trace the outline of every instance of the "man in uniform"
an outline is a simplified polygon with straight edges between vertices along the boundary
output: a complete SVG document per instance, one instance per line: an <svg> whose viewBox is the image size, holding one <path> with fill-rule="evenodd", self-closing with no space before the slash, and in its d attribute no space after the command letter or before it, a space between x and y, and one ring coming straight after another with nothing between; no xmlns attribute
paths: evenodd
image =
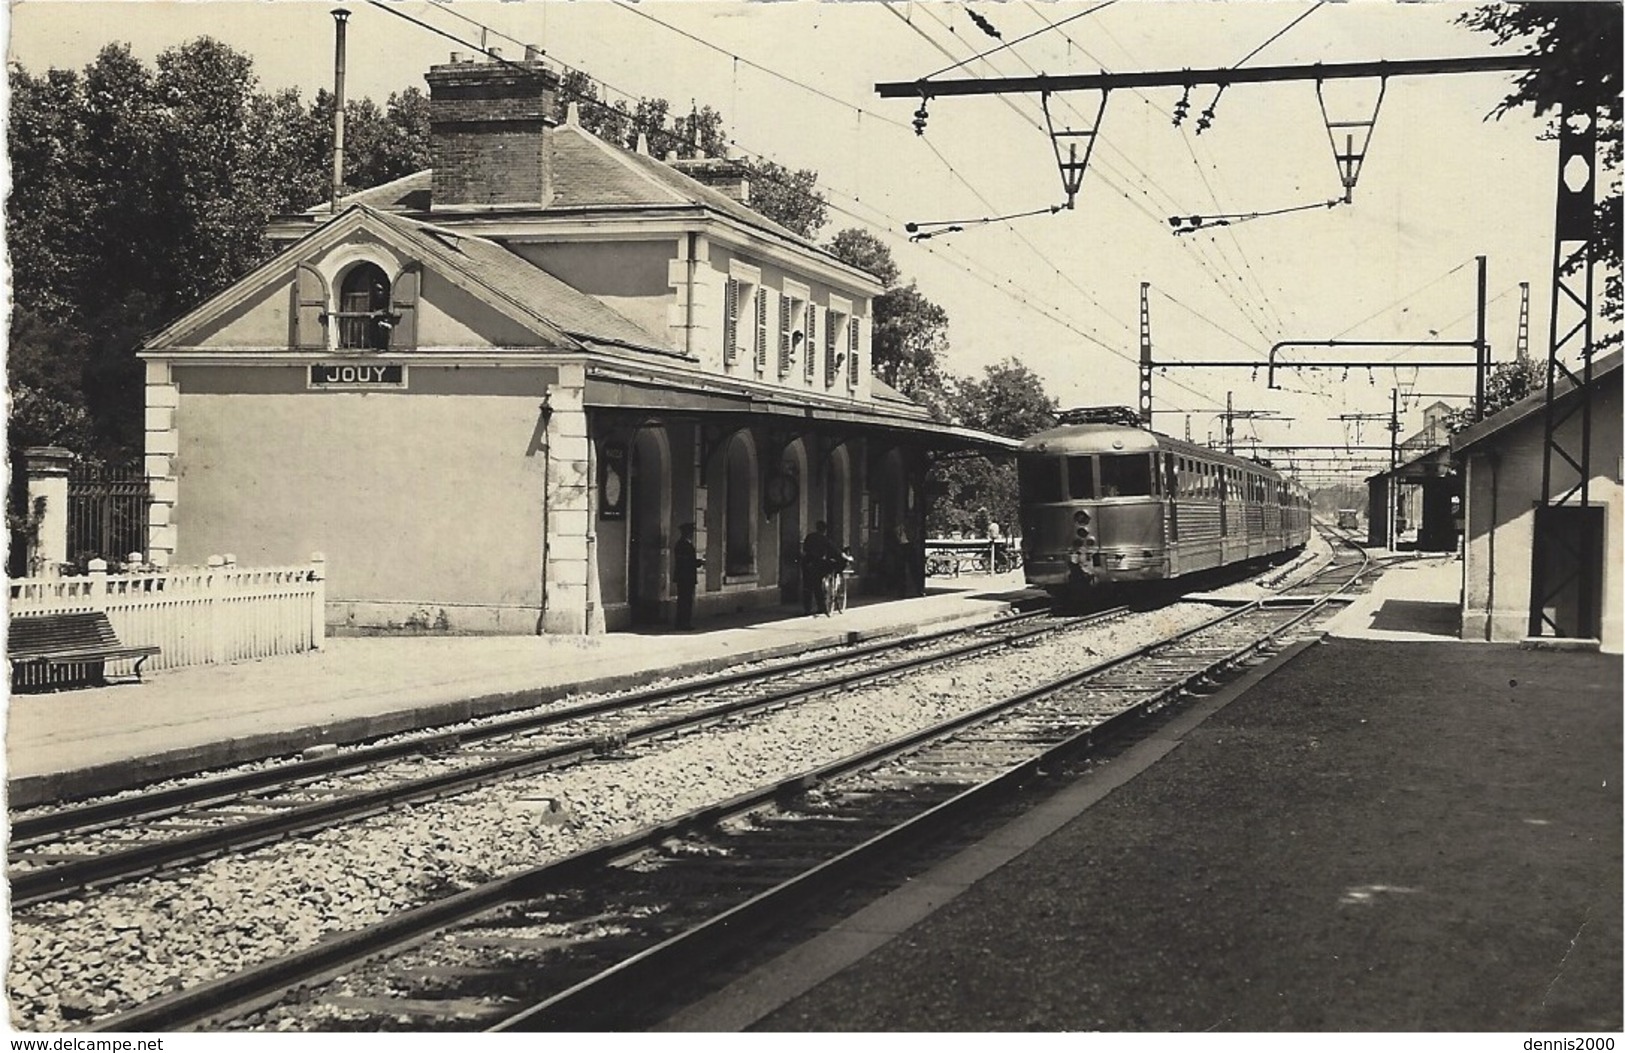
<svg viewBox="0 0 1625 1053"><path fill-rule="evenodd" d="M673 573L677 592L676 618L675 625L678 630L692 629L692 615L699 567L704 566L704 559L698 556L693 540L696 524L688 522L680 525L680 535L674 547Z"/></svg>

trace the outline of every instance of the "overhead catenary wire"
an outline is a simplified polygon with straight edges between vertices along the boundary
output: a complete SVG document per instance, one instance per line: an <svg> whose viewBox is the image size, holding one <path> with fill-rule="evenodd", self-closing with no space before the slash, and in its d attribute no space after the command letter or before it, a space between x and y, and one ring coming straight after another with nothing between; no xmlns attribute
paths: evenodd
<svg viewBox="0 0 1625 1053"><path fill-rule="evenodd" d="M921 81L926 81L1007 49L1032 38L1051 31L1063 25L1094 14L1114 4L1117 0L1104 0L1104 1L1080 13L1070 16L1058 23L1054 23L988 50L970 57L927 75Z"/></svg>
<svg viewBox="0 0 1625 1053"><path fill-rule="evenodd" d="M1085 331L1076 324L1065 318L1051 308L1039 304L1013 293L994 282L970 271L961 265L960 269L975 280L981 281L1002 294L1014 299L1021 305L1053 323L1057 324L1114 355L1130 362L1135 360L1098 336ZM414 24L426 30L472 50L485 51L480 45L400 11L394 9L378 0L368 0L371 5ZM1110 312L1100 305L1088 291L1083 289L1057 268L1055 272L1096 303L1102 312L1111 318ZM873 220L827 202L832 208L865 224L872 224ZM632 93L626 92L594 76L593 81L603 87L629 98L637 98ZM1211 397L1205 393L1181 384L1176 385L1204 401L1212 402ZM550 53L547 60L567 70L580 70ZM614 106L601 100L583 99L583 103L614 111ZM492 55L493 60L522 71L525 68L498 56ZM459 18L485 29L490 28L458 12ZM1024 238L1020 238L1024 243L1042 259L1049 262L1034 246ZM956 176L974 192L979 194L963 175L956 172ZM498 35L512 42L522 44L526 43L506 34L498 33ZM893 217L887 217L899 226L905 225ZM437 9L449 11L449 8L436 4ZM938 153L938 158L947 164L947 159ZM819 182L826 189L830 189L826 183ZM1127 326L1119 319L1113 319L1121 324ZM621 117L627 115L616 110ZM878 210L873 210L881 215L886 215ZM844 106L851 106L847 103L840 103ZM738 146L737 141L730 144ZM741 147L742 152L752 152L745 150Z"/></svg>
<svg viewBox="0 0 1625 1053"><path fill-rule="evenodd" d="M1123 326L1126 332L1132 331L1128 324L1105 308L1091 292L1078 285L1071 277L1058 268L1019 234L1015 235L1048 265L1053 268L1059 277L1081 293L1112 320ZM1102 179L1122 196L1133 207L1148 219L1159 227L1164 223L1163 218L1150 210L1103 175ZM926 140L926 144L952 174L972 190L985 205L992 207L983 196L978 193L930 140ZM892 13L939 51L949 54L944 46L933 39L920 28L896 11L888 7ZM1036 130L1043 132L1043 126L1033 117L1021 111L1014 101L1004 96L999 96L1003 103ZM1204 271L1205 276L1222 288L1227 282L1225 269L1208 266ZM1156 185L1154 180L1124 155L1130 166L1136 169L1141 177L1139 183L1142 189L1147 185ZM1263 339L1270 340L1263 330L1249 317L1249 324L1253 325ZM946 24L928 7L926 11L940 25ZM1235 296L1235 301L1242 305L1246 304L1247 297ZM1242 306L1244 317L1247 311Z"/></svg>
<svg viewBox="0 0 1625 1053"><path fill-rule="evenodd" d="M1267 313L1272 317L1277 338L1284 330L1284 325L1278 312L1273 309L1273 303L1268 292L1253 270L1243 248L1233 232L1226 231L1229 240L1241 256L1241 263L1239 267L1229 259L1228 254L1221 244L1215 241L1212 247L1221 257L1224 267L1238 271L1243 285L1250 278L1262 306L1253 308ZM1193 165L1207 192L1209 199L1216 209L1223 209L1219 204L1217 195L1207 177L1188 137L1181 133L1181 143L1191 158ZM1105 72L1106 65L1100 58L1073 40L1069 35L1062 33L1062 38L1066 40L1069 46L1075 46L1087 58L1094 62ZM1187 240L1186 244L1204 260L1204 264L1220 275L1226 275L1227 271L1207 262L1201 241ZM1104 146L1120 154L1142 177L1142 190L1146 183L1156 185L1149 176L1113 145L1108 138ZM1157 105L1143 89L1135 88L1131 91L1141 99L1144 104L1168 117L1174 116ZM1261 325L1250 316L1246 319L1259 335L1268 340L1266 332L1267 325ZM1235 299L1240 310L1247 316L1250 303L1248 297L1237 295ZM1038 18L1044 19L1044 15L1029 2L1028 6ZM1265 45L1260 45L1248 57L1257 54ZM1282 31L1265 43L1266 45L1276 39L1286 30ZM1103 22L1100 27L1110 35ZM1171 202L1173 197L1166 194ZM1144 191L1149 199L1149 191Z"/></svg>
<svg viewBox="0 0 1625 1053"><path fill-rule="evenodd" d="M1235 271L1244 286L1248 277L1252 277L1257 296L1268 306L1269 294L1257 279L1238 242L1231 233L1230 239L1243 257L1240 266L1231 261L1223 247L1216 243L1212 246L1220 258L1220 264L1213 263L1207 256L1206 247L1199 241L1187 242L1209 277L1216 285L1230 287L1230 272ZM1173 196L1161 188L1155 179L1107 137L1101 143L1104 148L1118 155L1127 166L1137 174L1138 179L1133 181L1148 200L1153 200L1150 188L1156 188L1170 203L1162 208L1163 213L1176 207ZM1253 305L1249 296L1243 295L1241 288L1232 288L1229 294L1249 325L1267 342L1270 338L1266 331L1269 327L1251 316L1251 312L1264 310ZM1218 201L1188 141L1184 140L1185 149L1189 152L1213 204L1218 208ZM1105 70L1105 62L1071 39L1069 35L1062 33L1069 46L1075 46L1086 57ZM1167 111L1160 109L1142 89L1130 89L1147 105L1167 116ZM1279 337L1281 330L1279 315L1272 310L1268 310L1275 320L1275 335ZM1156 221L1162 219L1142 207L1141 212ZM1033 8L1033 14L1047 22L1043 13ZM1077 112L1063 93L1062 98L1067 106ZM1107 162L1103 156L1097 163L1105 169ZM1032 66L1024 61L1029 71L1034 73ZM1111 185L1111 181L1103 174L1101 178ZM1126 192L1122 192L1125 198L1130 198Z"/></svg>

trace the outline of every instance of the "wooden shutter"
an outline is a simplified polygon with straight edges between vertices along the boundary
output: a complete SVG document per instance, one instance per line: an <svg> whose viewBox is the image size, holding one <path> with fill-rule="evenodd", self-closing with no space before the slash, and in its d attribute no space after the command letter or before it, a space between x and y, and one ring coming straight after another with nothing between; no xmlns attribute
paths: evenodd
<svg viewBox="0 0 1625 1053"><path fill-rule="evenodd" d="M767 288L758 285L756 293L756 368L758 373L764 372L766 368L768 352L767 334Z"/></svg>
<svg viewBox="0 0 1625 1053"><path fill-rule="evenodd" d="M417 302L420 294L421 278L421 265L414 262L406 265L391 283L391 299L389 310L398 316L391 331L389 346L391 351L404 351L416 349L417 343Z"/></svg>
<svg viewBox="0 0 1625 1053"><path fill-rule="evenodd" d="M327 346L326 319L328 304L328 290L326 280L315 267L308 263L302 263L297 266L291 295L292 299L290 314L290 346L295 349L308 350L325 350Z"/></svg>
<svg viewBox="0 0 1625 1053"><path fill-rule="evenodd" d="M826 387L833 387L837 367L836 348L837 330L839 314L826 317L824 380Z"/></svg>
<svg viewBox="0 0 1625 1053"><path fill-rule="evenodd" d="M805 375L810 382L816 374L816 362L818 345L816 316L817 310L816 306L810 303L806 307L806 352Z"/></svg>
<svg viewBox="0 0 1625 1053"><path fill-rule="evenodd" d="M848 388L857 389L859 382L859 319L852 316L849 320L848 375Z"/></svg>
<svg viewBox="0 0 1625 1053"><path fill-rule="evenodd" d="M723 338L724 364L731 365L735 361L737 350L737 322L739 283L733 278L726 279L724 309L725 313Z"/></svg>
<svg viewBox="0 0 1625 1053"><path fill-rule="evenodd" d="M781 294L780 298L779 353L779 375L782 379L789 374L791 366L791 311L792 301L789 296Z"/></svg>

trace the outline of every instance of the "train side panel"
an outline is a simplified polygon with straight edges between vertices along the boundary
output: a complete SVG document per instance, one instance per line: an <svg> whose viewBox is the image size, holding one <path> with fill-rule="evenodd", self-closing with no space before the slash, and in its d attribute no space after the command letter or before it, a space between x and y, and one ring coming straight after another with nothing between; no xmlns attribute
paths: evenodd
<svg viewBox="0 0 1625 1053"><path fill-rule="evenodd" d="M1029 438L1021 454L1023 553L1029 584L1056 591L1172 578L1291 551L1307 543L1308 505L1299 487L1266 467L1123 424L1082 424L1061 427Z"/></svg>

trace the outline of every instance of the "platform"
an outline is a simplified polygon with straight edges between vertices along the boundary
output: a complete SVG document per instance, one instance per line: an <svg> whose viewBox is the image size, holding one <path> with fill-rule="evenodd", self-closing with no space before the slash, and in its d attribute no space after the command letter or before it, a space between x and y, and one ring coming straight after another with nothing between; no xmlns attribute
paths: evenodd
<svg viewBox="0 0 1625 1053"><path fill-rule="evenodd" d="M1025 1032L1619 1032L1622 1022L1621 663L1617 654L1539 650L1454 639L1445 610L1459 589L1460 563L1443 557L1398 564L1335 620L1324 639L1296 646L1173 716L1166 725L1082 778L1038 795L1015 821L660 1025L662 1031Z"/></svg>
<svg viewBox="0 0 1625 1053"><path fill-rule="evenodd" d="M627 689L660 677L702 674L737 664L964 621L995 619L1040 598L1016 573L930 579L926 596L904 599L855 598L847 611L834 617L804 616L787 607L712 619L685 633L661 627L589 637L343 636L329 638L320 652L148 674L142 682L11 697L6 734L7 781L11 806L112 791L159 778L292 753L326 743L346 743L533 705L575 693Z"/></svg>

